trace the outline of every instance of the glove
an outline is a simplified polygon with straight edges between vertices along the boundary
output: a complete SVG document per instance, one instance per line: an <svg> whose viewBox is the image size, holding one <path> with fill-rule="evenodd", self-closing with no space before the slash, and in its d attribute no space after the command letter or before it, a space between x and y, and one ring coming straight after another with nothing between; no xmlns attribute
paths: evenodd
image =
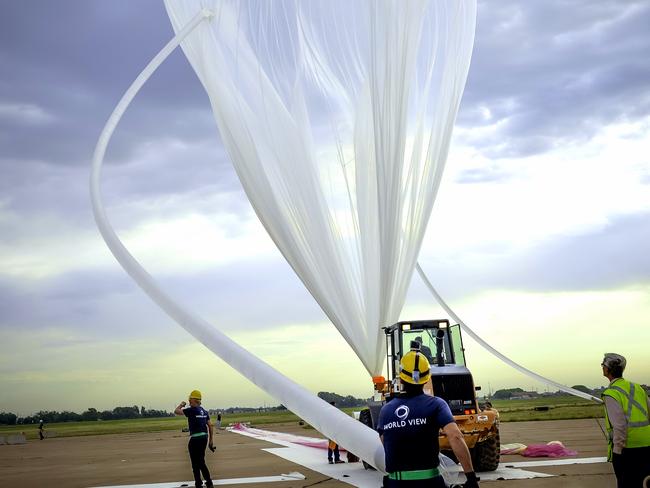
<svg viewBox="0 0 650 488"><path fill-rule="evenodd" d="M481 479L476 476L475 472L466 472L468 473L464 473L467 479L463 486L465 488L479 488L479 486L478 481Z"/></svg>
<svg viewBox="0 0 650 488"><path fill-rule="evenodd" d="M216 450L215 446L211 443L210 443L208 447L209 447L210 450L214 453Z"/></svg>

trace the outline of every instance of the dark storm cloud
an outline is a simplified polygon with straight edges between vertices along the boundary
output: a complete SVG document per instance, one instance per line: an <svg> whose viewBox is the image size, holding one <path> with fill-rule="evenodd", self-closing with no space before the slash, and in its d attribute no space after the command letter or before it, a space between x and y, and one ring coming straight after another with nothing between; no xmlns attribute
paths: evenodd
<svg viewBox="0 0 650 488"><path fill-rule="evenodd" d="M479 148L485 156L492 158L517 157L541 153L568 143L588 140L603 126L613 122L635 120L650 114L650 65L647 61L647 54L650 50L650 36L646 35L650 19L650 3L642 1L614 2L579 1L545 2L480 2L475 46L470 73L459 116L459 123L467 128L499 123L496 132L469 134L464 142Z"/></svg>
<svg viewBox="0 0 650 488"><path fill-rule="evenodd" d="M648 114L650 101L648 94L650 36L644 35L650 22L650 6L645 2L529 2L503 1L496 6L491 2L480 2L474 57L458 123L472 128L500 122L496 133L466 135L463 142L479 147L485 156L497 158L539 153L571 141L586 140L606 122ZM28 0L3 4L0 20L0 61L3 67L3 78L0 82L0 152L5 196L17 198L18 192L10 189L16 180L23 179L31 164L79 166L85 173L99 131L119 97L148 61L173 34L161 1L86 2L69 0L54 2ZM107 165L126 164L138 158L145 144L174 138L205 148L204 157L209 158L220 144L205 92L183 55L178 49L149 81L126 114L108 150ZM167 192L176 178L173 168L166 168L141 187L144 197ZM499 176L487 170L460 178L465 182L488 181ZM197 170L188 185L196 187L209 181L204 170ZM46 199L37 195L33 206Z"/></svg>
<svg viewBox="0 0 650 488"><path fill-rule="evenodd" d="M20 240L22 234L26 239L37 226L28 224L29 219L46 213L83 228L92 225L88 193L89 162L100 131L117 101L134 78L159 49L174 35L161 1L84 2L67 0L59 2L28 1L4 3L0 17L0 60L3 70L0 86L0 187L2 198L0 205L27 221L21 227L1 222L0 231L4 239ZM160 196L185 195L185 203L196 212L207 208L193 208L189 199L194 195L197 204L211 204L207 195L217 192L241 191L221 146L207 97L182 52L176 51L147 83L125 115L108 148L103 185L107 203L142 201ZM249 212L243 204L231 210L238 212Z"/></svg>
<svg viewBox="0 0 650 488"><path fill-rule="evenodd" d="M487 156L504 157L541 152L564 142L589 138L604 122L648 114L648 92L650 39L644 34L650 24L650 5L646 2L587 2L583 1L529 2L480 2L474 56L458 122L469 127L502 121L498 134L469 141L483 147ZM3 4L0 20L0 57L3 67L3 81L0 85L0 102L26 107L27 111L41 110L45 118L29 127L16 123L16 117L0 117L0 145L4 158L36 159L65 164L86 164L99 132L112 107L143 66L173 34L161 1L105 2L58 1L50 2L28 0ZM180 50L172 55L147 84L128 113L111 148L110 161L123 161L142 138L177 136L188 140L214 138L217 131L211 118L196 114L210 114L206 95ZM487 120L477 107L486 106L492 114Z"/></svg>
<svg viewBox="0 0 650 488"><path fill-rule="evenodd" d="M3 68L3 81L0 85L0 104L35 106L47 115L47 123L17 125L14 117L3 117L0 108L0 145L3 157L42 160L59 164L87 164L100 130L118 99L144 66L173 34L162 3L157 1L119 2L98 2L64 1L58 2L24 1L3 3L0 19L0 58ZM216 132L214 122L200 115L210 112L205 94L182 53L178 50L160 69L143 90L126 117L111 150L113 160L119 160L130 152L137 141L144 137L165 136L171 133L190 139L213 137Z"/></svg>
<svg viewBox="0 0 650 488"><path fill-rule="evenodd" d="M80 220L81 226L89 223L88 183L89 163L99 132L122 93L144 66L173 34L161 2L27 2L5 3L0 20L0 57L3 67L3 79L0 84L0 186L6 207L19 214L30 215L41 212L57 213L68 221ZM240 190L221 146L206 95L181 52L177 51L165 63L142 90L123 119L108 149L103 183L107 201L129 202L164 195L169 196L197 192L199 201L205 193Z"/></svg>

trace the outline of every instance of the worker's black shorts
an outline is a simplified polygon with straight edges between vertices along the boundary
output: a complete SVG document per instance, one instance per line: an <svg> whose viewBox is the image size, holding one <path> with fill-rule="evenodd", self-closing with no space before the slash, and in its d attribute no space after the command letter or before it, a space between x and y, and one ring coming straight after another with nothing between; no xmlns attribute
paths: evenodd
<svg viewBox="0 0 650 488"><path fill-rule="evenodd" d="M385 476L383 480L383 487L386 488L446 488L446 485L442 476L438 476L434 478L423 480L392 480Z"/></svg>

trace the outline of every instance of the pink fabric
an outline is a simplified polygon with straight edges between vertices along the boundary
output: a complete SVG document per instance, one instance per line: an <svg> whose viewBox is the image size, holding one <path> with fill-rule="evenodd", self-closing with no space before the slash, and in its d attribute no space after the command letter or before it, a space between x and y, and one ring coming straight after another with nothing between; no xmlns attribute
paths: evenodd
<svg viewBox="0 0 650 488"><path fill-rule="evenodd" d="M264 438L269 438L314 448L326 450L328 449L328 440L326 439L301 436L285 433L276 432L253 428L240 423L236 423L230 428L233 430L244 432ZM345 452L345 449L340 446L339 447L340 452Z"/></svg>
<svg viewBox="0 0 650 488"><path fill-rule="evenodd" d="M555 457L574 456L578 454L577 451L570 450L568 449L560 443L551 443L549 444L534 444L528 445L526 449L521 454L526 457Z"/></svg>

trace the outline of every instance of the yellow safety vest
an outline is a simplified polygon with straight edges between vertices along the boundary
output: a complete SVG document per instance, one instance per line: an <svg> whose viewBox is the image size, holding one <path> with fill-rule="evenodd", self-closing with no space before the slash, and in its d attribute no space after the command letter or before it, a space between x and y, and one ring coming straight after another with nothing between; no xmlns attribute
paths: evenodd
<svg viewBox="0 0 650 488"><path fill-rule="evenodd" d="M627 438L625 447L632 448L650 446L650 420L649 413L647 409L647 397L643 388L622 378L617 378L602 392L602 397L608 396L616 400L621 406L627 422ZM609 436L609 447L608 458L611 459L611 455L613 444L613 428L609 420L607 409L605 408L606 425Z"/></svg>

